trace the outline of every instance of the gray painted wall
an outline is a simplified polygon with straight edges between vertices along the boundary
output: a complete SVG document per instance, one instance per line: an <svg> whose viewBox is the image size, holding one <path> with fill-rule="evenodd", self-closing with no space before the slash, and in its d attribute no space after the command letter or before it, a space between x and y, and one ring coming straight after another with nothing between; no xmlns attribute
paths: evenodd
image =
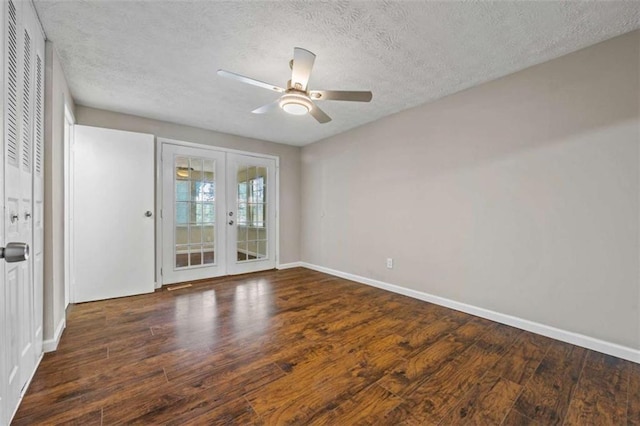
<svg viewBox="0 0 640 426"><path fill-rule="evenodd" d="M76 107L77 123L150 133L157 136L281 156L281 263L300 261L372 278L634 348L640 348L640 154L640 32L636 31L541 65L395 115L301 149L293 147L80 106ZM47 45L45 252L45 339L52 338L55 327L64 316L62 180L63 99L70 96L55 52ZM386 257L394 258L394 269L385 269Z"/></svg>
<svg viewBox="0 0 640 426"><path fill-rule="evenodd" d="M302 261L367 277L634 348L640 348L639 234L640 32L636 31L520 72L304 147L302 151ZM394 269L385 269L386 257L394 258Z"/></svg>

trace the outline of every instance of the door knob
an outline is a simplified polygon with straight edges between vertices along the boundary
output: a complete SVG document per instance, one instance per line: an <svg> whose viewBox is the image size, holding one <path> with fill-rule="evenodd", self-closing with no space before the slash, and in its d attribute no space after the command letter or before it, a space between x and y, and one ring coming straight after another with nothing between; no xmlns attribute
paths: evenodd
<svg viewBox="0 0 640 426"><path fill-rule="evenodd" d="M146 211L145 214L146 217L150 217L152 216L152 212L150 211Z"/></svg>
<svg viewBox="0 0 640 426"><path fill-rule="evenodd" d="M232 221L231 219L228 223L229 225L233 225L234 223L233 219Z"/></svg>
<svg viewBox="0 0 640 426"><path fill-rule="evenodd" d="M23 261L28 259L30 250L28 244L16 242L11 242L13 243L8 243L6 247L0 247L0 258L4 258L7 263L13 263Z"/></svg>
<svg viewBox="0 0 640 426"><path fill-rule="evenodd" d="M29 220L30 216L31 218L31 213L27 212L25 212L24 217L25 215L25 220Z"/></svg>
<svg viewBox="0 0 640 426"><path fill-rule="evenodd" d="M14 213L11 213L10 218L11 223L14 223L19 220L19 218L18 214Z"/></svg>

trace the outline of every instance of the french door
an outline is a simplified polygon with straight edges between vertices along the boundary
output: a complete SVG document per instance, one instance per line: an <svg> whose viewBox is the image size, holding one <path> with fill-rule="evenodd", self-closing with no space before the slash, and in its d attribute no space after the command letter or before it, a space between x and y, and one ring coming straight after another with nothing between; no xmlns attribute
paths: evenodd
<svg viewBox="0 0 640 426"><path fill-rule="evenodd" d="M166 284L275 268L275 160L208 149L195 148L169 144L162 144L162 284Z"/></svg>
<svg viewBox="0 0 640 426"><path fill-rule="evenodd" d="M227 180L228 184L227 211L227 252L231 258L227 263L227 274L238 274L275 268L275 161L272 159L229 153L227 157Z"/></svg>
<svg viewBox="0 0 640 426"><path fill-rule="evenodd" d="M220 238L225 226L223 211L225 195L224 153L196 148L188 148L165 144L162 153L163 175L163 203L162 212L163 234L163 253L162 280L164 284L224 275L226 258L224 248L224 238Z"/></svg>

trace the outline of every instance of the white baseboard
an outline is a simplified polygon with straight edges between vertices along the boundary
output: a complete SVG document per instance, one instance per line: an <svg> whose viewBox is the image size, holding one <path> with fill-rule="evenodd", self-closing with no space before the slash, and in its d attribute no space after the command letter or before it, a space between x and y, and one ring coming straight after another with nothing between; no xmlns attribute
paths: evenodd
<svg viewBox="0 0 640 426"><path fill-rule="evenodd" d="M63 317L56 328L54 335L52 339L46 340L43 343L43 350L46 354L46 352L52 352L56 350L63 332L66 326L66 319L67 318Z"/></svg>
<svg viewBox="0 0 640 426"><path fill-rule="evenodd" d="M531 332L606 354L614 356L640 364L640 350L620 345L566 330L559 329L554 327L486 309L423 292L376 280L304 262L296 262L296 266L300 266L375 287L449 308Z"/></svg>
<svg viewBox="0 0 640 426"><path fill-rule="evenodd" d="M304 262L290 262L292 263L278 264L276 267L276 269L281 270L288 269L292 268L305 266L306 265L302 263ZM310 267L309 267L309 269L314 269Z"/></svg>

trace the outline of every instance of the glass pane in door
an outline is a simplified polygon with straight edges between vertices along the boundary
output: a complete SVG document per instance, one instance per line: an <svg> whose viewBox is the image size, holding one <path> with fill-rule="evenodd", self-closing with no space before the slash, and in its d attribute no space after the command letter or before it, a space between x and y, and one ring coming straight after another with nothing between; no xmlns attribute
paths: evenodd
<svg viewBox="0 0 640 426"><path fill-rule="evenodd" d="M195 157L175 157L175 236L174 240L175 252L175 268L185 268L215 264L215 161L210 159Z"/></svg>
<svg viewBox="0 0 640 426"><path fill-rule="evenodd" d="M267 168L247 164L238 166L237 177L237 225L236 229L237 245L237 262L245 262L266 258L268 256L267 249L267 204Z"/></svg>

